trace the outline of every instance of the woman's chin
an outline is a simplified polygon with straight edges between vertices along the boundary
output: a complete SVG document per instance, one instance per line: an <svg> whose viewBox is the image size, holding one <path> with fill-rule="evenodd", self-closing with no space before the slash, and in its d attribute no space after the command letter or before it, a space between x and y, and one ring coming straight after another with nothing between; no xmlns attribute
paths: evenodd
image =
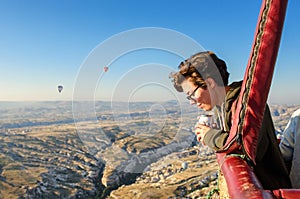
<svg viewBox="0 0 300 199"><path fill-rule="evenodd" d="M213 109L211 107L203 106L199 108L203 109L201 110L207 111L211 111Z"/></svg>

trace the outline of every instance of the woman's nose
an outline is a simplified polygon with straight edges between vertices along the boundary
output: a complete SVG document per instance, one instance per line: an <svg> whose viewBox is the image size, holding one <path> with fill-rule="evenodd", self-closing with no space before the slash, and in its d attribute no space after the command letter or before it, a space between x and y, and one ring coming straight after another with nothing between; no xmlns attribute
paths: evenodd
<svg viewBox="0 0 300 199"><path fill-rule="evenodd" d="M190 105L192 105L196 104L196 101L192 100L190 100Z"/></svg>

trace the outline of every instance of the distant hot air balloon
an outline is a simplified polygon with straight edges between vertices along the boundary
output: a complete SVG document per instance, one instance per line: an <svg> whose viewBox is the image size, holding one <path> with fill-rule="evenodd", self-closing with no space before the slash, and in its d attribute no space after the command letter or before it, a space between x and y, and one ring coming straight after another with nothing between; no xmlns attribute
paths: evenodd
<svg viewBox="0 0 300 199"><path fill-rule="evenodd" d="M106 66L103 68L105 73L106 72L107 72L109 68Z"/></svg>
<svg viewBox="0 0 300 199"><path fill-rule="evenodd" d="M60 94L63 89L63 86L62 85L58 85L58 90Z"/></svg>

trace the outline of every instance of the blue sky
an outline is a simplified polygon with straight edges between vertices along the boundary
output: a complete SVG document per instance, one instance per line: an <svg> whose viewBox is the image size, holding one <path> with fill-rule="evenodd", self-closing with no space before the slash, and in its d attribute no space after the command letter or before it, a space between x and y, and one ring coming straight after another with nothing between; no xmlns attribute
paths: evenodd
<svg viewBox="0 0 300 199"><path fill-rule="evenodd" d="M204 49L214 51L218 56L226 61L230 74L230 82L242 79L251 49L261 4L258 0L239 1L235 0L199 1L194 0L184 1L158 0L149 1L133 0L124 1L108 0L104 1L54 0L26 0L0 0L0 68L1 80L0 87L1 91L0 100L5 101L40 100L72 100L74 88L76 81L84 62L97 46L117 34L133 29L147 27L156 27L170 29L186 35L200 44ZM167 85L158 84L156 79L151 89L148 81L144 86L132 84L133 90L125 95L120 87L132 82L132 70L137 77L143 78L138 69L143 68L147 71L147 64L156 63L150 67L156 68L162 65L165 70L162 69L155 74L151 74L151 70L146 74L150 77L155 76L161 72L162 81L169 81L164 72L175 69L183 58L163 52L152 50L144 50L144 51L127 54L112 62L107 73L103 74L102 70L103 66L99 65L99 79L95 91L95 98L101 100L135 98L139 100L158 100L171 99L173 95ZM300 84L299 49L300 44L299 33L299 20L300 1L292 0L288 3L285 23L271 89L268 102L275 103L300 104L300 95L297 88ZM57 92L57 87L60 83L65 87L61 94ZM171 94L163 96L164 91Z"/></svg>

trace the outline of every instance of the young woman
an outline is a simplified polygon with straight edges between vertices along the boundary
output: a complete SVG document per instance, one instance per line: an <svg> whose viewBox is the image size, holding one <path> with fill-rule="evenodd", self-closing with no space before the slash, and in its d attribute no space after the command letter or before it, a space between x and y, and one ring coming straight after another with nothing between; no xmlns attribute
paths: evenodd
<svg viewBox="0 0 300 199"><path fill-rule="evenodd" d="M190 103L205 111L210 111L214 109L217 115L219 129L211 128L202 124L197 124L195 132L198 140L216 151L222 150L225 143L228 137L232 123L232 111L234 111L236 102L240 93L242 81L233 83L228 85L229 74L225 62L217 57L213 52L208 51L198 53L192 56L188 59L180 63L178 72L171 74L172 80L177 91L181 92L185 92ZM264 189L269 189L290 188L291 186L287 170L279 149L276 137L273 122L267 105L266 107L262 125L260 131L257 147L255 165L248 161L254 172L262 184ZM244 154L242 146L238 154Z"/></svg>

